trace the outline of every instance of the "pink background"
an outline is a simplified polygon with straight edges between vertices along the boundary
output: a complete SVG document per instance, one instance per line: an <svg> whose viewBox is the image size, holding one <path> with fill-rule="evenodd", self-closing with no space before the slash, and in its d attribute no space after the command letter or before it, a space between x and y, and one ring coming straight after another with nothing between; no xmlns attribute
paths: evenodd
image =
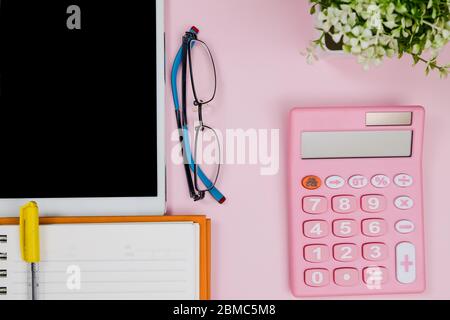
<svg viewBox="0 0 450 320"><path fill-rule="evenodd" d="M229 165L223 167L220 189L226 194L228 201L223 205L218 205L209 197L201 203L193 203L188 197L183 168L172 163L168 156L168 213L173 214L203 213L211 217L213 222L212 239L212 298L217 299L292 299L288 284L288 274L286 174L286 128L289 109L298 106L348 105L423 105L427 112L425 147L425 209L428 287L425 293L417 295L367 297L365 298L450 299L450 213L448 209L450 178L450 79L440 80L437 75L425 76L423 65L412 68L410 59L385 61L383 65L366 72L350 57L323 56L314 66L307 65L301 53L314 36L313 20L309 15L308 0L166 0L166 15L167 61L169 70L183 33L193 24L201 29L200 39L209 43L217 64L219 83L217 100L205 116L208 123L219 129L280 129L280 172L274 176L261 176L258 165ZM169 135L175 127L172 102L167 89L167 130ZM446 64L450 62L450 49L441 56ZM167 145L169 155L175 143L169 141ZM190 110L191 119L196 115Z"/></svg>

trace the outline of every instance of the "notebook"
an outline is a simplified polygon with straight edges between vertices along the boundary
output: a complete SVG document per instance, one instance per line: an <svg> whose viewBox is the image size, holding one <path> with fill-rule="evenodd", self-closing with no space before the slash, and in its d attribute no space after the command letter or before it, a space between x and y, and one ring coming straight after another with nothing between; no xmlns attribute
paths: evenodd
<svg viewBox="0 0 450 320"><path fill-rule="evenodd" d="M192 300L209 298L209 221L204 217L140 217L122 218L41 218L40 236L41 240L41 262L39 266L39 300L97 300L101 299L114 300L133 299L144 300ZM29 299L29 265L22 261L20 253L18 219L0 219L0 300L8 299L19 300Z"/></svg>

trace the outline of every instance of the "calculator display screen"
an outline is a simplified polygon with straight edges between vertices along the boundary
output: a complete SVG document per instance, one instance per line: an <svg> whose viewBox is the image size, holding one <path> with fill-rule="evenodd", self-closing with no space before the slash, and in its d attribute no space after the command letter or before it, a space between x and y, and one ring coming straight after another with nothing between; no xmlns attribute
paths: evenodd
<svg viewBox="0 0 450 320"><path fill-rule="evenodd" d="M379 158L402 157L411 157L412 151L413 131L340 131L338 132L302 132L301 154L303 159L328 159L351 158Z"/></svg>

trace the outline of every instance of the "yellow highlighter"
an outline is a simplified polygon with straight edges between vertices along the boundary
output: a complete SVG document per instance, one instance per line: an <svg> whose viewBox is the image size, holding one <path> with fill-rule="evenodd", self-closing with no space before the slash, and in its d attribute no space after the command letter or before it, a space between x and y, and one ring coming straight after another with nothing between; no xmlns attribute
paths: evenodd
<svg viewBox="0 0 450 320"><path fill-rule="evenodd" d="M31 279L31 300L38 300L37 292L38 294L38 264L40 260L40 249L39 226L39 210L36 202L30 202L20 208L20 242L22 258L25 262L30 263Z"/></svg>

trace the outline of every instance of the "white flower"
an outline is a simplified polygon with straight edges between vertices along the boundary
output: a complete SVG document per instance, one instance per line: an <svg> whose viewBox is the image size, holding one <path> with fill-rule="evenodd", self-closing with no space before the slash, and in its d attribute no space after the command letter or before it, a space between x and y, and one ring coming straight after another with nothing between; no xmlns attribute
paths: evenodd
<svg viewBox="0 0 450 320"><path fill-rule="evenodd" d="M374 4L370 4L367 9L368 19L368 26L371 28L378 29L382 28L382 24L381 11L379 6Z"/></svg>
<svg viewBox="0 0 450 320"><path fill-rule="evenodd" d="M450 40L450 31L448 30L443 30L442 32L443 38L448 40L449 38Z"/></svg>
<svg viewBox="0 0 450 320"><path fill-rule="evenodd" d="M386 28L392 29L398 26L394 20L390 20L390 21L383 22L384 26L388 27Z"/></svg>
<svg viewBox="0 0 450 320"><path fill-rule="evenodd" d="M328 7L327 10L319 12L318 16L318 20L317 27L327 33L331 30L332 27L340 22L340 17L342 13L339 9L332 7Z"/></svg>
<svg viewBox="0 0 450 320"><path fill-rule="evenodd" d="M377 46L376 49L376 54L379 56L386 56L386 52L385 48L381 46Z"/></svg>
<svg viewBox="0 0 450 320"><path fill-rule="evenodd" d="M318 60L318 58L315 52L316 50L317 45L315 42L311 42L309 46L309 47L306 48L306 52L302 52L300 53L306 57L306 59L307 63L311 65L312 64L316 61Z"/></svg>
<svg viewBox="0 0 450 320"><path fill-rule="evenodd" d="M354 36L357 37L359 36L362 30L362 27L361 26L357 26L355 27L351 30L351 31Z"/></svg>

